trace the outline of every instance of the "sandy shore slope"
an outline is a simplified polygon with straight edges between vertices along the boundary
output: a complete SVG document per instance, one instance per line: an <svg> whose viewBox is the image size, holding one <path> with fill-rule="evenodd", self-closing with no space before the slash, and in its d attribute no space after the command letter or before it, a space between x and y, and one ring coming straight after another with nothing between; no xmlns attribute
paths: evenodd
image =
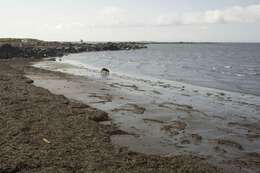
<svg viewBox="0 0 260 173"><path fill-rule="evenodd" d="M9 60L0 62L0 173L28 172L125 172L206 172L222 172L207 164L205 160L189 156L167 157L151 156L130 152L123 148L116 148L110 144L110 135L119 132L114 127L102 125L88 118L94 116L103 112L82 104L70 101L63 96L55 95L44 89L33 86L31 81L23 76L24 68L28 68L28 60Z"/></svg>

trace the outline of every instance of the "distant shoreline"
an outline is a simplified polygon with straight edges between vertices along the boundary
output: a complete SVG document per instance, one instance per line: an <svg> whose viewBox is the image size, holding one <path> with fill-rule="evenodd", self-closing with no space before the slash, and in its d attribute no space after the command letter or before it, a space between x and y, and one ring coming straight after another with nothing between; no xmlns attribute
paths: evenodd
<svg viewBox="0 0 260 173"><path fill-rule="evenodd" d="M142 42L140 43L149 44L260 44L260 42Z"/></svg>
<svg viewBox="0 0 260 173"><path fill-rule="evenodd" d="M90 41L85 40L84 42L83 40L77 41L61 41L49 40L51 41L46 40L46 41L38 39L28 38L0 38L0 45L4 43L19 43L24 41L25 39L26 41L26 42L35 44L36 43L41 45L41 44L45 45L45 46L49 44L53 46L54 45L59 45L64 44L62 45L73 44L88 44L113 43L117 44L118 43L140 44L260 44L260 42L242 42L244 41L239 42L235 42L229 41L231 42L219 41L143 41L145 40L137 41L132 41L128 40L120 41L113 41L109 40L97 41L90 40Z"/></svg>
<svg viewBox="0 0 260 173"><path fill-rule="evenodd" d="M127 50L131 50L147 48L144 43L128 42L115 42L93 43L87 43L82 41L80 42L54 42L45 41L34 39L26 39L4 38L0 38L0 59L7 59L17 57L30 58L34 58L57 57L61 57L65 55L73 53L77 53L97 51L110 51Z"/></svg>

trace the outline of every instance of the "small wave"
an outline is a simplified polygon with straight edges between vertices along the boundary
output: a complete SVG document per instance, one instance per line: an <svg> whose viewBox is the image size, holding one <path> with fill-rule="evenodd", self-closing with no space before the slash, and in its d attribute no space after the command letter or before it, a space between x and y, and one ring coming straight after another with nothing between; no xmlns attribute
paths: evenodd
<svg viewBox="0 0 260 173"><path fill-rule="evenodd" d="M240 77L244 77L246 75L242 74L236 74L236 76Z"/></svg>
<svg viewBox="0 0 260 173"><path fill-rule="evenodd" d="M67 60L63 60L61 61L56 61L59 63L68 64L81 68L83 68L89 71L94 72L98 72L101 70L97 68L89 65L87 65L83 63L77 62L79 61Z"/></svg>
<svg viewBox="0 0 260 173"><path fill-rule="evenodd" d="M110 74L109 81L125 82L129 83L134 82L140 82L144 84L147 84L154 87L154 86L166 89L166 88L171 89L182 89L188 87L188 88L197 89L202 91L207 90L212 90L212 92L218 92L216 91L227 92L231 93L229 92L238 93L234 91L225 90L214 88L197 85L192 84L182 81L181 81L153 78L149 76L135 76L118 72L111 72ZM85 64L80 63L80 62L68 60L69 61L57 62L60 63L68 64L75 66L75 68L80 67L81 69L79 70L84 70L88 72L88 73L80 72L79 71L75 71L72 69L68 70L70 71L65 71L68 73L72 73L75 75L79 75L79 74L88 76L92 74L89 73L90 72L94 73L94 76L99 76L100 70L97 68L92 68L92 67ZM245 76L242 74L235 74L238 76Z"/></svg>
<svg viewBox="0 0 260 173"><path fill-rule="evenodd" d="M254 76L256 76L260 75L259 73L254 72L250 72L246 74Z"/></svg>
<svg viewBox="0 0 260 173"><path fill-rule="evenodd" d="M231 66L225 66L225 68L229 69L233 67Z"/></svg>
<svg viewBox="0 0 260 173"><path fill-rule="evenodd" d="M218 69L216 67L212 67L212 70L215 71Z"/></svg>
<svg viewBox="0 0 260 173"><path fill-rule="evenodd" d="M153 81L153 86L156 86L155 82L164 80L166 84L177 81L186 84L193 84L197 86L205 86L211 88L215 86L220 89L239 92L247 92L247 90L239 89L232 87L236 84L232 84L232 80L238 83L244 83L244 80L237 80L245 77L243 76L253 76L256 71L248 71L243 68L241 69L233 68L238 66L237 65L233 66L233 63L219 64L207 64L204 68L204 64L196 66L192 64L187 60L183 60L184 63L180 63L179 61L176 61L176 65L172 63L172 59L169 60L169 57L159 59L155 57L147 63L148 57L143 58L140 56L140 60L136 61L136 58L128 57L128 55L122 54L117 52L113 53L107 52L109 53L102 53L101 57L99 53L92 55L81 54L80 56L75 56L62 59L61 63L67 63L79 67L78 70L80 70L79 68L84 68L87 70L84 72L77 72L81 75L87 75L96 78L100 78L100 72L101 68L108 68L111 72L109 78L120 78L128 80L143 81ZM225 83L220 83L221 79L226 80L231 80ZM214 81L216 76L219 80ZM255 91L250 91L251 94ZM131 55L134 57L137 55ZM246 68L252 68L251 66Z"/></svg>

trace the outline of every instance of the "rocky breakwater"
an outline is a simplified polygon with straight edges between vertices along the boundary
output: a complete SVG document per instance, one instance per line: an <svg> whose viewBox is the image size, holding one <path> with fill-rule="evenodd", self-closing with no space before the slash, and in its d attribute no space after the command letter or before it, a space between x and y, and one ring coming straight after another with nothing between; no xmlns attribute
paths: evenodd
<svg viewBox="0 0 260 173"><path fill-rule="evenodd" d="M28 45L20 45L18 46L11 43L0 44L0 59L7 59L16 57L27 58L34 58L55 57L61 57L67 54L73 53L77 53L95 51L108 51L125 50L129 50L147 48L144 44L132 42L117 42L95 43L81 43L61 42L44 42L44 43L27 46Z"/></svg>
<svg viewBox="0 0 260 173"><path fill-rule="evenodd" d="M17 57L26 58L34 58L51 57L62 56L64 55L63 51L59 48L52 48L30 47L15 47L9 44L5 44L0 47L0 59L8 59Z"/></svg>

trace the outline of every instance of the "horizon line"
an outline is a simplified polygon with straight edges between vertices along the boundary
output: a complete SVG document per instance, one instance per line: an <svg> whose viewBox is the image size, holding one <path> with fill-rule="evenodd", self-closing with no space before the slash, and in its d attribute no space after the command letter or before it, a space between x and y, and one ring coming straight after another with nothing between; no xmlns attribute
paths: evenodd
<svg viewBox="0 0 260 173"><path fill-rule="evenodd" d="M260 43L260 41L163 41L145 40L86 40L82 39L76 40L54 40L33 38L19 37L0 37L0 41L1 43L1 39L29 39L42 41L51 42L80 42L82 40L85 42L83 43L94 42L132 42L149 43L181 43L185 44L186 43L220 43Z"/></svg>

